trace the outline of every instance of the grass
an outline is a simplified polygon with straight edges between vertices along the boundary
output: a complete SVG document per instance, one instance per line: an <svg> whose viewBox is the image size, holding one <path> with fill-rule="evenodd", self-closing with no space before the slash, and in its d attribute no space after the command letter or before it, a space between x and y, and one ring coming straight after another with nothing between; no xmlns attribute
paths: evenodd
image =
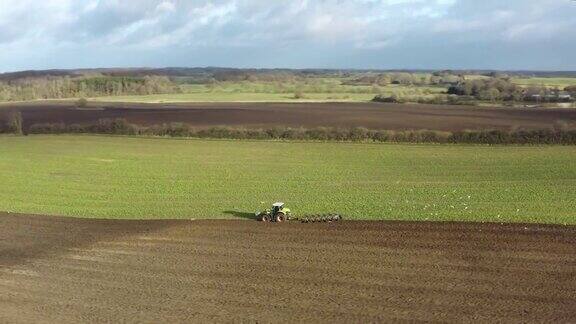
<svg viewBox="0 0 576 324"><path fill-rule="evenodd" d="M360 86L340 85L338 79L328 79L307 83L292 83L288 82L280 84L267 82L222 82L212 86L206 85L182 85L183 93L173 94L144 95L130 96L114 96L90 98L90 101L105 102L170 103L195 102L363 102L370 101L377 94L427 97L431 98L446 91L446 88L440 87L393 85L375 87L367 86ZM303 98L295 98L295 92L303 93Z"/></svg>
<svg viewBox="0 0 576 324"><path fill-rule="evenodd" d="M576 85L576 78L556 78L534 77L529 78L513 78L512 81L517 84L523 86L536 86L557 87L563 89L568 86Z"/></svg>
<svg viewBox="0 0 576 324"><path fill-rule="evenodd" d="M282 93L252 93L230 92L204 92L202 93L161 94L155 95L131 96L115 96L91 98L90 101L97 102L113 102L146 103L172 103L195 102L340 102L369 101L375 96L371 94L341 93L322 93L306 94L304 98L300 99L295 99L294 94Z"/></svg>
<svg viewBox="0 0 576 324"><path fill-rule="evenodd" d="M217 141L88 136L41 136L13 137L0 137L0 211L106 218L232 218L236 215L247 215L281 199L298 214L326 212L341 212L354 219L373 219L560 223L576 225L576 148L555 146L537 147L503 146L408 145L242 141Z"/></svg>

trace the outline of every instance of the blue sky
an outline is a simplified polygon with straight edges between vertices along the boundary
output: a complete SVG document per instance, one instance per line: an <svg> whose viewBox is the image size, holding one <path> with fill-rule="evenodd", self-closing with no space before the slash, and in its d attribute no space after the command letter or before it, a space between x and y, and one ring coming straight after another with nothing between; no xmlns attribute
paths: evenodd
<svg viewBox="0 0 576 324"><path fill-rule="evenodd" d="M187 0L0 0L0 72L30 69L105 67L225 66L229 67L346 68L503 69L576 70L576 1L566 0Z"/></svg>

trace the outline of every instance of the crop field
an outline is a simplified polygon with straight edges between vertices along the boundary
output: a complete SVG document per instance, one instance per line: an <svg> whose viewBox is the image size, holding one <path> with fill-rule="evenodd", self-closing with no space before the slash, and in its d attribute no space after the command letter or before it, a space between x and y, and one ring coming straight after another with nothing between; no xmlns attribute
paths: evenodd
<svg viewBox="0 0 576 324"><path fill-rule="evenodd" d="M540 77L532 77L530 78L513 78L512 81L518 85L527 86L536 86L557 87L563 89L564 87L576 85L576 78L564 78L556 77L552 78Z"/></svg>
<svg viewBox="0 0 576 324"><path fill-rule="evenodd" d="M340 212L353 219L370 219L517 222L576 224L576 149L572 147L514 147L358 144L346 143L315 143L247 141L213 141L83 136L44 136L10 137L0 137L0 211L105 218L251 218L254 212L277 200L285 201L297 214Z"/></svg>
<svg viewBox="0 0 576 324"><path fill-rule="evenodd" d="M556 225L346 221L337 223L285 224L214 220L95 220L0 213L0 323L166 322L337 323L359 323L420 322L574 323L576 319L575 279L576 227Z"/></svg>
<svg viewBox="0 0 576 324"><path fill-rule="evenodd" d="M100 102L122 102L145 103L164 103L209 102L358 102L369 101L374 98L374 94L354 93L313 93L305 94L303 98L295 99L294 94L280 93L265 93L243 92L199 92L197 93L159 94L155 95L117 96L102 97L90 98L91 101Z"/></svg>
<svg viewBox="0 0 576 324"><path fill-rule="evenodd" d="M374 86L360 86L340 85L341 79L324 79L308 83L293 83L289 82L281 83L246 82L224 82L214 85L182 85L183 93L127 96L111 96L90 98L90 101L105 102L165 103L196 102L363 102L370 101L376 94L388 95L417 96L431 98L438 94L445 93L446 88L442 87L398 85ZM300 97L295 97L296 93L300 93Z"/></svg>
<svg viewBox="0 0 576 324"><path fill-rule="evenodd" d="M574 292L576 213L576 148L565 146L511 146L409 145L256 141L216 141L158 138L91 136L0 136L0 322L199 322L324 322L329 323L418 321L471 322L573 322L576 318ZM282 224L253 222L253 212L281 199L298 215L338 211L352 221L307 224L292 222ZM43 216L30 213L79 217Z"/></svg>
<svg viewBox="0 0 576 324"><path fill-rule="evenodd" d="M74 104L62 102L41 102L33 104L20 104L0 105L0 123L6 123L7 111L18 110L22 112L24 129L28 130L31 125L44 123L93 124L104 118L121 118L138 125L155 125L165 123L180 122L197 128L220 126L255 128L268 128L275 126L312 128L317 127L363 127L382 130L424 130L451 131L497 129L507 131L513 129L548 129L552 127L573 126L576 116L576 109L555 109L466 107L450 105L399 104L377 103L222 103L166 104L110 103L92 103L86 108L77 108Z"/></svg>
<svg viewBox="0 0 576 324"><path fill-rule="evenodd" d="M366 102L372 100L375 95L391 96L396 95L406 99L431 99L444 96L447 90L447 86L389 84L385 85L345 85L346 79L334 78L320 78L304 82L223 82L212 84L181 85L182 93L144 95L91 97L89 101L102 102L160 103L211 102ZM540 86L563 89L568 86L576 85L576 78L566 77L512 77L512 82L523 87ZM466 79L487 79L488 77L481 75L466 75ZM300 96L296 97L297 92Z"/></svg>

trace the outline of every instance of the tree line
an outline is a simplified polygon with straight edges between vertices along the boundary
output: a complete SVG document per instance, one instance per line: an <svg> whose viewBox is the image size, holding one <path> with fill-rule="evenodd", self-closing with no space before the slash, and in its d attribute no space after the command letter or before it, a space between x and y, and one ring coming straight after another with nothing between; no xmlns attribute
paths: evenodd
<svg viewBox="0 0 576 324"><path fill-rule="evenodd" d="M27 78L0 82L0 101L21 101L41 99L56 99L90 97L132 95L144 95L168 93L176 93L180 92L180 88L167 77L159 76L129 77L113 77L107 76L74 78L66 76L67 77L57 77Z"/></svg>
<svg viewBox="0 0 576 324"><path fill-rule="evenodd" d="M124 119L101 119L93 124L78 124L48 123L31 125L27 131L28 134L96 134L146 136L180 137L216 139L239 139L321 141L369 142L380 143L388 142L409 143L459 143L482 144L525 144L536 145L545 144L568 145L576 145L576 129L568 127L560 127L538 130L515 130L511 131L497 130L480 130L448 132L444 131L416 130L399 131L385 130L373 130L362 127L344 128L334 127L301 128L279 127L260 129L225 127L215 127L198 129L183 123L175 123L147 126L142 126L130 123ZM0 133L9 133L22 134L22 116L17 112L13 112L6 123L0 126Z"/></svg>
<svg viewBox="0 0 576 324"><path fill-rule="evenodd" d="M354 85L374 85L385 86L391 84L405 85L430 86L434 86L455 84L464 80L464 76L446 72L428 73L423 74L402 72L395 73L388 73L368 74L362 75L347 81L343 84Z"/></svg>
<svg viewBox="0 0 576 324"><path fill-rule="evenodd" d="M573 101L576 96L576 87L570 86L562 90L558 88L552 88L541 86L520 87L507 78L501 78L495 77L493 78L469 80L462 81L455 85L449 87L447 94L470 97L478 100L491 101L533 101L556 102L568 102Z"/></svg>

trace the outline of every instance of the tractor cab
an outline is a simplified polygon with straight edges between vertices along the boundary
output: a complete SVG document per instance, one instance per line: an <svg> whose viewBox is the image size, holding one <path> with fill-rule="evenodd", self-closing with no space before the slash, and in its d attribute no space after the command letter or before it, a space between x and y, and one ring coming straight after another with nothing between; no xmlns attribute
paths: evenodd
<svg viewBox="0 0 576 324"><path fill-rule="evenodd" d="M271 213L272 215L276 215L278 213L283 211L284 207L284 203L280 202L279 202L272 204L272 209Z"/></svg>

